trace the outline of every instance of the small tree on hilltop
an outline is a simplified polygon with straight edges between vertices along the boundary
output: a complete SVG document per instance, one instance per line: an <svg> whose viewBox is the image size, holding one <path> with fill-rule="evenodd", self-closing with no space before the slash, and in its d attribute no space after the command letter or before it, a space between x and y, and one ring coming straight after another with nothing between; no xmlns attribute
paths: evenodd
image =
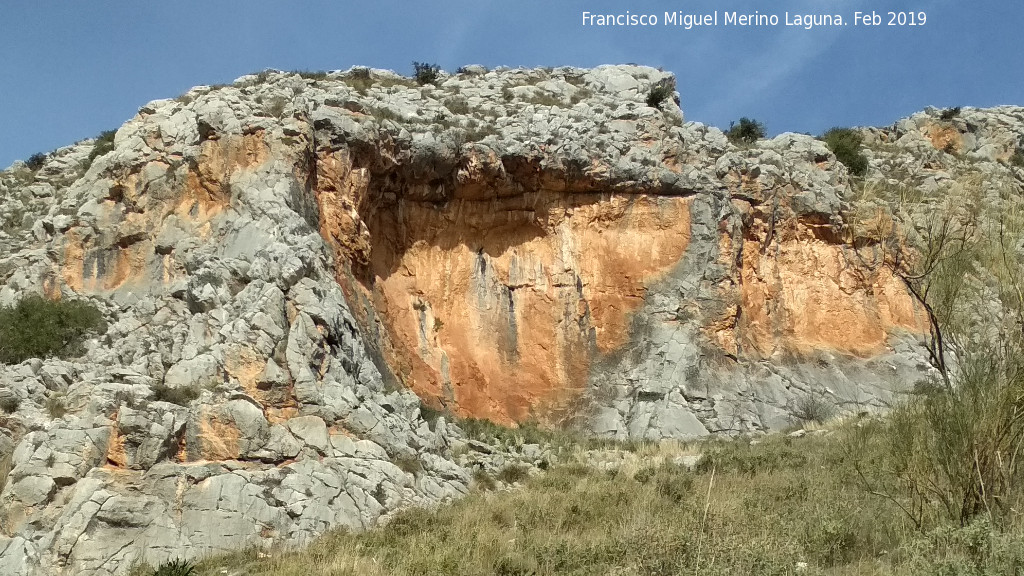
<svg viewBox="0 0 1024 576"><path fill-rule="evenodd" d="M414 77L418 84L422 85L431 84L439 78L441 69L439 65L413 61Z"/></svg>
<svg viewBox="0 0 1024 576"><path fill-rule="evenodd" d="M854 129L834 127L823 134L821 138L841 163L845 165L851 174L861 176L866 173L868 166L868 159L861 151L863 136Z"/></svg>
<svg viewBox="0 0 1024 576"><path fill-rule="evenodd" d="M33 171L37 171L42 168L47 158L47 155L40 153L36 153L29 157L29 158L25 163L28 168Z"/></svg>
<svg viewBox="0 0 1024 576"><path fill-rule="evenodd" d="M649 107L656 108L664 101L672 97L676 89L675 78L665 78L654 84L649 91L646 102Z"/></svg>
<svg viewBox="0 0 1024 576"><path fill-rule="evenodd" d="M735 144L752 144L758 140L766 137L766 130L764 124L753 119L745 117L741 117L738 123L730 123L730 127L726 134L729 140Z"/></svg>

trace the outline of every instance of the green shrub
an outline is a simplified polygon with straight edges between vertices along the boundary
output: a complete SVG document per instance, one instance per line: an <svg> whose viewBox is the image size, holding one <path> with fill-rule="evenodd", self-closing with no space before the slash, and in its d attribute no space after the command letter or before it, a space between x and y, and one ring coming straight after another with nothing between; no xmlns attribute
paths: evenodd
<svg viewBox="0 0 1024 576"><path fill-rule="evenodd" d="M1024 501L1024 469L1017 455L1024 453L1024 337L1018 319L1024 316L1024 298L1019 279L1024 276L1024 264L1017 254L1024 230L1019 193L1011 186L997 186L981 175L962 180L964 189L944 189L939 201L901 209L908 235L891 244L916 252L913 258L899 258L899 253L887 257L892 271L898 275L927 314L930 329L925 341L936 379L891 412L884 428L884 456L864 467L863 475L872 492L885 495L898 503L919 528L946 521L964 525L985 517L999 527L1019 523L1019 510ZM985 194L999 195L1001 203L988 203Z"/></svg>
<svg viewBox="0 0 1024 576"><path fill-rule="evenodd" d="M658 474L658 467L653 466L649 466L640 469L634 474L633 479L640 484L646 484Z"/></svg>
<svg viewBox="0 0 1024 576"><path fill-rule="evenodd" d="M439 418L447 414L446 410L438 410L427 404L421 400L419 407L420 417L427 422L429 427L433 430Z"/></svg>
<svg viewBox="0 0 1024 576"><path fill-rule="evenodd" d="M422 534L429 531L436 521L436 516L433 511L422 508L410 508L395 515L389 523L385 525L379 536L383 536L388 541Z"/></svg>
<svg viewBox="0 0 1024 576"><path fill-rule="evenodd" d="M520 554L510 553L499 558L493 563L492 569L495 576L534 576L537 572L537 562L529 557L525 557Z"/></svg>
<svg viewBox="0 0 1024 576"><path fill-rule="evenodd" d="M490 491L495 490L497 486L495 481L484 469L478 469L474 471L472 478L474 485L479 489L483 491Z"/></svg>
<svg viewBox="0 0 1024 576"><path fill-rule="evenodd" d="M343 76L343 80L354 89L361 94L365 95L368 90L374 83L374 79L369 68L361 67L352 69Z"/></svg>
<svg viewBox="0 0 1024 576"><path fill-rule="evenodd" d="M850 173L859 176L865 175L868 167L868 160L861 150L863 138L861 134L854 129L834 127L823 134L821 138L841 163L845 165Z"/></svg>
<svg viewBox="0 0 1024 576"><path fill-rule="evenodd" d="M1019 533L996 531L987 519L978 519L964 526L943 526L920 535L904 543L895 553L910 560L908 573L958 576L1000 574L1019 575L1024 564L1024 547Z"/></svg>
<svg viewBox="0 0 1024 576"><path fill-rule="evenodd" d="M296 72L301 78L311 80L323 80L327 78L328 74L326 71L316 71L302 70Z"/></svg>
<svg viewBox="0 0 1024 576"><path fill-rule="evenodd" d="M102 315L96 308L83 301L52 301L36 295L25 296L16 306L0 308L0 363L16 364L28 359L57 356L69 357L81 354L81 346L87 335L103 333L106 328Z"/></svg>
<svg viewBox="0 0 1024 576"><path fill-rule="evenodd" d="M592 98L594 94L593 90L584 87L577 90L570 99L570 104L575 105L587 99Z"/></svg>
<svg viewBox="0 0 1024 576"><path fill-rule="evenodd" d="M25 164L29 169L33 171L37 171L41 169L47 158L46 154L39 153L35 153L26 160Z"/></svg>
<svg viewBox="0 0 1024 576"><path fill-rule="evenodd" d="M395 465L404 472L411 474L417 474L423 470L420 460L414 455L410 456L400 456L394 459Z"/></svg>
<svg viewBox="0 0 1024 576"><path fill-rule="evenodd" d="M20 405L20 401L17 397L13 396L6 396L0 400L0 411L9 414L16 412Z"/></svg>
<svg viewBox="0 0 1024 576"><path fill-rule="evenodd" d="M656 488L658 494L662 497L674 503L680 503L693 493L693 487L694 477L683 468L676 466L666 466L657 479Z"/></svg>
<svg viewBox="0 0 1024 576"><path fill-rule="evenodd" d="M1017 149L1010 159L1010 164L1017 167L1024 168L1024 148L1017 148Z"/></svg>
<svg viewBox="0 0 1024 576"><path fill-rule="evenodd" d="M692 491L694 477L692 473L684 467L673 464L663 464L658 466L648 466L637 471L633 476L633 480L643 485L652 484L659 495L675 503L681 503Z"/></svg>
<svg viewBox="0 0 1024 576"><path fill-rule="evenodd" d="M570 427L562 429L542 427L536 420L529 420L519 423L517 429L497 424L486 419L465 418L455 422L468 437L486 442L496 440L505 445L539 444L557 449L576 446L584 446L590 449L616 449L635 453L648 445L645 441L627 440L590 436Z"/></svg>
<svg viewBox="0 0 1024 576"><path fill-rule="evenodd" d="M465 142L478 142L489 136L497 135L501 133L492 123L481 123L471 120L465 131Z"/></svg>
<svg viewBox="0 0 1024 576"><path fill-rule="evenodd" d="M673 96L676 89L675 78L665 78L654 84L649 91L646 102L649 107L656 108L665 100Z"/></svg>
<svg viewBox="0 0 1024 576"><path fill-rule="evenodd" d="M268 99L263 108L264 113L268 116L281 119L288 104L288 99L282 96L275 96Z"/></svg>
<svg viewBox="0 0 1024 576"><path fill-rule="evenodd" d="M529 477L529 471L527 467L516 464L510 464L505 466L497 473L497 479L505 483L512 484L523 480Z"/></svg>
<svg viewBox="0 0 1024 576"><path fill-rule="evenodd" d="M766 129L763 123L757 121L746 117L741 117L738 123L732 122L729 129L726 133L728 139L735 144L752 144L760 139L765 138L766 134Z"/></svg>
<svg viewBox="0 0 1024 576"><path fill-rule="evenodd" d="M956 117L960 115L961 111L961 107L945 108L940 114L940 119L944 121L949 121Z"/></svg>
<svg viewBox="0 0 1024 576"><path fill-rule="evenodd" d="M423 85L434 83L440 76L441 69L439 65L413 61L414 77L418 84Z"/></svg>
<svg viewBox="0 0 1024 576"><path fill-rule="evenodd" d="M523 101L527 103L539 106L554 107L564 107L564 102L560 98L548 93L540 93L523 98Z"/></svg>
<svg viewBox="0 0 1024 576"><path fill-rule="evenodd" d="M835 410L834 406L830 403L821 394L807 394L797 399L793 409L793 415L803 423L814 422L819 424L823 424L834 416Z"/></svg>
<svg viewBox="0 0 1024 576"><path fill-rule="evenodd" d="M193 576L195 573L195 567L193 563L183 560L175 560L160 565L153 574L153 576Z"/></svg>
<svg viewBox="0 0 1024 576"><path fill-rule="evenodd" d="M399 115L386 107L371 107L369 111L373 117L382 123L388 121L395 122L401 119Z"/></svg>
<svg viewBox="0 0 1024 576"><path fill-rule="evenodd" d="M447 109L454 114L461 115L467 115L471 110L468 101L464 98L450 98L445 101L444 104Z"/></svg>
<svg viewBox="0 0 1024 576"><path fill-rule="evenodd" d="M62 395L55 395L48 396L44 404L45 409L51 418L58 419L63 417L67 413L67 409L65 399Z"/></svg>
<svg viewBox="0 0 1024 576"><path fill-rule="evenodd" d="M366 80L372 80L372 73L370 68L364 67L353 67L347 74L347 78L353 79Z"/></svg>
<svg viewBox="0 0 1024 576"><path fill-rule="evenodd" d="M788 440L773 439L756 445L733 441L710 446L695 468L698 473L705 473L713 470L730 473L753 476L804 467L808 460L807 455L793 447Z"/></svg>
<svg viewBox="0 0 1024 576"><path fill-rule="evenodd" d="M166 402L183 406L187 406L193 401L199 398L201 394L201 390L195 386L170 387L160 383L152 386L153 396L153 401L159 401Z"/></svg>
<svg viewBox="0 0 1024 576"><path fill-rule="evenodd" d="M12 235L22 230L26 229L25 222L25 214L24 210L19 209L15 209L10 211L0 226L0 229Z"/></svg>
<svg viewBox="0 0 1024 576"><path fill-rule="evenodd" d="M931 394L918 396L893 411L885 428L888 441L887 465L881 468L891 473L891 477L876 478L878 492L896 493L895 485L914 487L903 505L917 512L916 522L924 524L936 514L965 525L980 516L1000 520L1016 516L1015 510L1024 500L1018 485L1023 480L1022 469L1014 456L1024 447L1024 373L1016 373L1022 366L1007 375L1006 358L992 353L981 354L971 351L960 355L956 378L957 384Z"/></svg>
<svg viewBox="0 0 1024 576"><path fill-rule="evenodd" d="M543 444L553 442L556 438L557 432L541 428L536 422L530 421L522 423L516 428L511 428L497 424L489 420L483 419L468 418L457 421L458 426L465 432L468 437L487 442L496 438L502 443L507 445L526 444Z"/></svg>
<svg viewBox="0 0 1024 576"><path fill-rule="evenodd" d="M116 130L109 130L103 132L97 137L92 150L83 164L83 169L87 171L95 159L113 151L114 147L114 138L116 134Z"/></svg>

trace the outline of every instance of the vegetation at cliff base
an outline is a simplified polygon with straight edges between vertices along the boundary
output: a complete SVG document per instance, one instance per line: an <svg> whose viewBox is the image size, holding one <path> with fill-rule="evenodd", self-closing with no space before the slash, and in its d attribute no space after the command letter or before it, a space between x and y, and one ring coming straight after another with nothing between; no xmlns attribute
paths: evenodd
<svg viewBox="0 0 1024 576"><path fill-rule="evenodd" d="M848 128L833 127L820 137L841 163L845 165L851 174L861 176L866 173L868 166L868 160L861 150L863 137L858 131Z"/></svg>
<svg viewBox="0 0 1024 576"><path fill-rule="evenodd" d="M496 493L481 485L462 501L432 509L410 509L395 516L386 526L363 533L331 532L301 550L246 551L207 559L196 566L200 575L243 574L248 576L519 575L547 576L608 574L639 575L699 574L703 575L888 574L1014 574L1024 567L1024 541L1019 530L996 530L984 515L962 524L948 520L943 514L928 514L920 527L889 498L866 490L857 468L865 462L894 465L887 443L888 423L866 419L848 422L827 435L808 434L798 438L776 435L757 441L715 442L700 446L650 446L622 464L605 470L581 462L564 464L525 480L520 489ZM701 448L705 455L693 470L673 463L674 453Z"/></svg>
<svg viewBox="0 0 1024 576"><path fill-rule="evenodd" d="M195 575L195 568L193 563L182 560L175 560L161 565L155 572L153 576L191 576Z"/></svg>
<svg viewBox="0 0 1024 576"><path fill-rule="evenodd" d="M987 174L975 173L930 195L914 194L890 184L863 186L864 194L872 197L871 224L864 229L858 256L870 266L888 270L906 286L927 322L925 341L932 370L930 376L915 384L916 395L899 405L890 416L889 444L895 455L892 466L864 466L865 479L877 492L903 495L892 499L920 524L925 513L942 514L950 522L963 526L983 519L998 530L1019 530L1024 472L1019 456L1024 448L1024 332L1020 329L1024 313L1024 257L1019 244L1024 235L1024 203L1015 184L996 184Z"/></svg>
<svg viewBox="0 0 1024 576"><path fill-rule="evenodd" d="M0 362L11 364L19 363L29 358L59 356L71 356L80 353L80 346L87 335L105 331L105 324L101 313L88 303L80 301L52 301L37 295L23 297L15 306L0 308Z"/></svg>

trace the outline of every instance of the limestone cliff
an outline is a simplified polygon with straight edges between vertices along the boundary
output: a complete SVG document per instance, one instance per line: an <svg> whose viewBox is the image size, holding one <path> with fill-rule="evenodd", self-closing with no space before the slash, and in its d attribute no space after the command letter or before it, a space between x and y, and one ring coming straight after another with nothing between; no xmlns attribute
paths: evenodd
<svg viewBox="0 0 1024 576"><path fill-rule="evenodd" d="M882 268L864 266L849 242L854 192L845 170L820 141L791 133L738 149L717 129L686 122L671 99L649 107L647 92L670 76L650 67L487 71L474 67L425 87L386 71L355 70L313 76L270 72L148 104L116 132L113 150L90 161L91 140L55 151L35 172L20 163L0 174L0 306L29 293L90 301L102 309L111 326L80 358L35 360L0 368L0 400L15 409L0 417L0 453L13 467L0 495L0 573L103 575L124 572L133 564L278 542L301 543L333 526L369 527L399 507L458 497L471 481L462 435L450 416L580 426L598 434L652 439L763 431L788 426L800 401L811 396L848 412L882 409L928 370L918 343L924 319L901 283ZM923 178L956 180L967 157L995 165L1020 147L1024 110L966 111L951 123L932 110L890 129L867 130L872 149L870 177L882 181L922 158L932 158ZM421 402L451 414L429 426L420 415ZM992 169L1017 184L1020 169L1000 164Z"/></svg>

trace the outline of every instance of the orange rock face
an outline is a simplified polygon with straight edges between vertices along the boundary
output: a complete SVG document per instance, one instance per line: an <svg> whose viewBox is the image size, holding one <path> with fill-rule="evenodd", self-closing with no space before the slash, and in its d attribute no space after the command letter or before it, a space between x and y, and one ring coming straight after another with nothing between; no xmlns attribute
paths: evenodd
<svg viewBox="0 0 1024 576"><path fill-rule="evenodd" d="M124 447L125 439L120 433L116 424L112 428L107 450L107 454L106 458L108 466L123 467L127 464L127 458Z"/></svg>
<svg viewBox="0 0 1024 576"><path fill-rule="evenodd" d="M650 288L681 262L691 242L691 198L606 192L596 182L548 174L524 159L507 163L486 154L468 156L452 181L396 185L370 173L345 152L319 153L314 172L295 175L316 194L322 236L336 252L336 275L355 314L395 376L424 399L463 415L510 423L534 417L552 421L586 389L593 361L627 347L633 315L645 302ZM730 357L768 358L781 354L803 354L823 348L866 358L881 351L892 328L922 331L923 322L899 281L884 272L868 273L850 261L848 249L819 223L771 217L761 212L770 203L754 177L736 176L737 191L757 206L736 199L734 209L745 215L741 238L727 226L720 230L719 265L731 271L715 310L702 310L704 336ZM170 199L150 199L139 172L130 173L114 184L100 214L111 234L91 235L68 231L61 277L72 290L101 291L159 278L168 283L176 276L168 255L154 257L155 238L165 218L172 217L202 238L230 202L230 181L238 171L254 169L270 157L261 132L204 141L198 160L182 173L180 193ZM267 359L247 349L235 349L226 358L226 371L266 407L271 420L285 420L296 410L288 389L264 389L259 379ZM236 452L229 427L211 418L203 431L205 457L225 458Z"/></svg>
<svg viewBox="0 0 1024 576"><path fill-rule="evenodd" d="M690 238L689 199L639 195L577 194L535 190L502 197L475 186L441 205L402 198L386 208L359 210L369 191L365 174L334 158L332 167L342 167L320 181L331 183L320 195L322 234L338 248L340 259L366 271L355 285L346 271L339 271L339 282L360 294L351 300L374 308L357 315L365 320L373 314L383 326L385 357L403 382L423 397L438 402L463 415L508 422L550 416L585 387L594 353L614 351L626 343L630 314L644 302L647 284L658 279L682 258Z"/></svg>
<svg viewBox="0 0 1024 576"><path fill-rule="evenodd" d="M644 302L645 283L656 279L682 257L689 239L688 202L678 198L543 198L543 192L516 200L533 205L533 210L495 210L492 202L455 201L440 212L426 204L402 204L402 221L384 216L370 228L415 234L405 246L385 244L373 252L374 295L378 313L391 320L392 342L408 362L407 380L418 393L452 402L462 413L504 421L525 419L534 409L555 408L587 382L592 346L607 353L626 343L629 314Z"/></svg>
<svg viewBox="0 0 1024 576"><path fill-rule="evenodd" d="M953 153L959 153L963 148L963 137L957 129L946 123L934 123L927 126L923 129L924 134L930 141L935 148L939 150L947 150Z"/></svg>
<svg viewBox="0 0 1024 576"><path fill-rule="evenodd" d="M366 331L374 335L384 359L399 380L429 401L463 415L510 423L534 417L554 422L586 386L593 361L627 346L633 314L644 304L650 287L681 262L691 241L690 198L602 193L531 174L528 162L496 168L495 158L472 156L439 196L424 185L391 192L343 153L320 157L316 185L322 235L336 249L338 278ZM870 272L850 260L847 248L826 223L798 221L786 204L788 191L783 191L779 220L762 212L770 204L755 180L739 178L736 184L759 205L735 206L745 217L741 239L722 229L719 264L732 271L730 283L721 287L720 307L702 311L704 335L729 356L757 359L778 355L802 355L822 348L863 358L882 352L891 329L923 330L923 321L899 280L883 271ZM517 170L518 188L501 177ZM534 189L521 185L523 181L538 183Z"/></svg>
<svg viewBox="0 0 1024 576"><path fill-rule="evenodd" d="M240 457L239 443L240 434L234 422L220 418L215 414L204 412L200 419L198 436L199 444L198 459L211 461L236 459Z"/></svg>
<svg viewBox="0 0 1024 576"><path fill-rule="evenodd" d="M173 275L167 257L153 265L154 240L162 229L166 218L173 215L196 236L207 237L210 232L210 221L227 207L230 201L230 182L233 175L242 170L254 169L267 160L269 152L261 130L254 133L209 140L203 143L196 163L185 173L184 184L172 198L154 198L149 194L148 185L141 176L144 171L171 172L171 165L161 161L155 161L117 179L110 188L108 196L100 201L97 224L101 234L73 229L66 234L62 265L59 274L67 286L76 292L102 292L151 282L156 278L168 283Z"/></svg>
<svg viewBox="0 0 1024 576"><path fill-rule="evenodd" d="M771 255L761 254L759 242L746 242L741 272L740 305L737 332L745 353L766 358L778 353L805 354L821 348L867 358L881 352L892 328L921 331L923 319L917 313L914 303L899 280L886 269L869 277L862 276L848 261L849 255L839 246L811 239L783 241Z"/></svg>

